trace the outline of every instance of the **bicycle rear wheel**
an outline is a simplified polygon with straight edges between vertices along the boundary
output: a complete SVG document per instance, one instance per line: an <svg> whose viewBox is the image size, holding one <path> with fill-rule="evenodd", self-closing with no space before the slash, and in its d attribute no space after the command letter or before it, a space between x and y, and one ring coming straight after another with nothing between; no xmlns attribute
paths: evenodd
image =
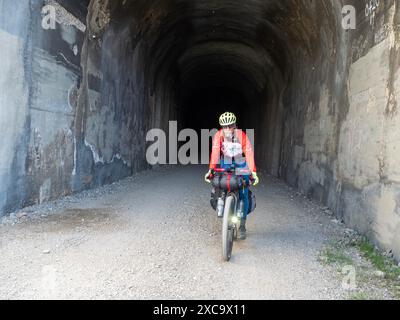
<svg viewBox="0 0 400 320"><path fill-rule="evenodd" d="M234 208L235 204L235 200L233 196L229 196L226 200L223 220L222 241L222 252L224 261L230 261L232 254L234 235L233 224L232 226L231 220L235 211Z"/></svg>

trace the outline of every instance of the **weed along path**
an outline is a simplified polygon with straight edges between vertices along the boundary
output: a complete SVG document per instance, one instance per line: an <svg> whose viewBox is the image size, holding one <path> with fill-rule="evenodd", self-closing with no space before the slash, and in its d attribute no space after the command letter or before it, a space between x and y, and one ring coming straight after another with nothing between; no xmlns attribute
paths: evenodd
<svg viewBox="0 0 400 320"><path fill-rule="evenodd" d="M396 268L389 269L389 262L377 255L350 230L341 225L329 212L291 189L282 182L264 175L260 184L255 190L258 208L248 219L248 240L235 243L231 263L223 262L221 256L221 222L209 206L210 186L203 182L205 168L201 166L165 167L142 173L112 185L74 195L58 201L29 208L5 218L0 225L0 299L7 299L276 299L396 299L397 277ZM375 257L368 260L364 256Z"/></svg>

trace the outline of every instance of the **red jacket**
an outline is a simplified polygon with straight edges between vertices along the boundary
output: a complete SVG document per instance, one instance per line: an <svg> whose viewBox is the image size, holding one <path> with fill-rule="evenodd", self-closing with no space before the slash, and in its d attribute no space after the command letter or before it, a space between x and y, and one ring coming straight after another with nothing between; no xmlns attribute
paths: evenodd
<svg viewBox="0 0 400 320"><path fill-rule="evenodd" d="M251 172L256 172L256 167L254 158L254 154L253 147L250 141L244 131L237 129L235 131L235 136L237 143L241 145L242 150L241 154L244 154L246 159L247 164ZM215 169L220 162L221 157L225 152L224 148L230 146L225 145L223 130L221 130L214 136L213 140L212 153L210 163L210 169ZM229 151L226 152L229 153Z"/></svg>

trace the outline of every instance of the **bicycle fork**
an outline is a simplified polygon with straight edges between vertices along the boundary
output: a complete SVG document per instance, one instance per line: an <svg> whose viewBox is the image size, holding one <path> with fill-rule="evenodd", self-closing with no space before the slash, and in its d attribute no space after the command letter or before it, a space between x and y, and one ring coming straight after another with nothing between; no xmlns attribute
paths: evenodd
<svg viewBox="0 0 400 320"><path fill-rule="evenodd" d="M232 222L233 226L239 228L241 224L241 222L244 216L244 201L239 199L240 198L235 195L234 194L235 202L235 206L234 214L232 217L231 224ZM224 216L225 203L227 195L228 194L224 191L218 199L217 205L217 209L218 217L221 218Z"/></svg>

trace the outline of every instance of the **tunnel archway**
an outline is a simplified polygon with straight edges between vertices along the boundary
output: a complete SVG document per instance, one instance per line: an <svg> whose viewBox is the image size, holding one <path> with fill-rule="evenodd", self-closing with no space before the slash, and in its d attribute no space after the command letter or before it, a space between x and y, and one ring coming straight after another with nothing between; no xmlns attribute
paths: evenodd
<svg viewBox="0 0 400 320"><path fill-rule="evenodd" d="M380 2L373 13L366 11L364 1L347 1L356 13L357 29L348 31L342 26L344 1L293 1L253 0L249 1L185 0L84 0L72 2L65 0L49 0L17 5L17 10L5 1L2 10L6 16L0 23L1 37L8 43L0 66L3 92L13 92L1 97L1 126L12 123L4 134L6 142L0 150L4 156L0 161L0 213L8 212L33 203L56 199L64 195L109 183L149 168L146 158L146 134L153 128L168 130L168 121L177 120L180 128L189 127L195 129L216 127L219 113L229 110L237 112L241 128L255 129L256 160L260 170L283 179L290 185L331 208L338 217L385 246L399 253L398 228L398 216L400 163L397 145L399 78L399 6L396 0ZM41 10L48 3L57 7L57 29L43 30ZM16 79L14 87L8 84L7 79Z"/></svg>
<svg viewBox="0 0 400 320"><path fill-rule="evenodd" d="M119 84L127 81L142 89L140 99L147 99L136 103L149 105L147 124L151 127L168 128L167 120L178 120L180 128L189 127L196 129L216 127L219 114L230 109L238 114L242 128L256 129L256 150L259 161L271 174L284 176L288 173L285 164L284 118L294 105L299 106L298 97L291 97L298 82L305 81L293 76L303 68L309 68L301 75L310 77L306 82L319 81L320 72L326 72L324 64L325 55L330 55L341 30L337 30L327 38L319 30L324 27L328 33L337 22L337 12L332 4L312 4L300 2L295 5L288 2L253 1L245 6L234 0L222 5L217 1L155 1L126 3L117 1L109 8L107 29L99 30L96 39L102 38L102 51L92 50L89 55L99 56L99 68L118 64L125 66L116 74L106 72L105 87L110 87L108 80L122 87L116 91L126 91L126 86ZM101 14L92 11L91 21L101 19ZM292 135L292 129L286 128L286 135ZM109 97L109 92L102 94L102 99ZM129 70L137 70L136 74L129 74ZM317 62L321 62L320 69L316 70ZM318 99L318 89L316 94L310 98Z"/></svg>

